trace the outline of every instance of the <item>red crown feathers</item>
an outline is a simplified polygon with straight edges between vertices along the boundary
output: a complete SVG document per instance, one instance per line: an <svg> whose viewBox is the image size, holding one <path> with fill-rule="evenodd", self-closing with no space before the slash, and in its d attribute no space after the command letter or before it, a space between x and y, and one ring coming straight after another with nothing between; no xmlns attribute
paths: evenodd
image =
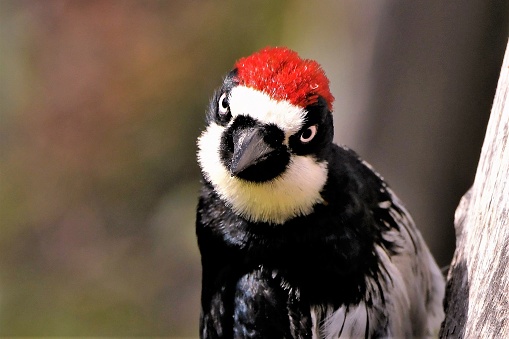
<svg viewBox="0 0 509 339"><path fill-rule="evenodd" d="M287 100L297 106L304 107L317 102L318 96L322 96L326 100L329 110L332 110L332 105L334 98L330 92L329 86L329 82L323 70L315 60L301 59L296 52L285 48L277 47L275 48L267 47L247 57L239 59L235 65L238 71L237 75L239 84L259 90L269 95L276 100Z"/></svg>

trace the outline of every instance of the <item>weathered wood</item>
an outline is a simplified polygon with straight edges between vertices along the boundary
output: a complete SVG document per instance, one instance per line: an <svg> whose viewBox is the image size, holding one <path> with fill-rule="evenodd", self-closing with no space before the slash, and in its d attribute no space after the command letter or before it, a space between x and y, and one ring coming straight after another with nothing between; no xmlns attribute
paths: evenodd
<svg viewBox="0 0 509 339"><path fill-rule="evenodd" d="M465 194L456 211L455 224L457 238L455 254L449 271L445 305L446 316L439 337L480 338L509 338L509 44L508 44L479 162L474 183L471 189Z"/></svg>

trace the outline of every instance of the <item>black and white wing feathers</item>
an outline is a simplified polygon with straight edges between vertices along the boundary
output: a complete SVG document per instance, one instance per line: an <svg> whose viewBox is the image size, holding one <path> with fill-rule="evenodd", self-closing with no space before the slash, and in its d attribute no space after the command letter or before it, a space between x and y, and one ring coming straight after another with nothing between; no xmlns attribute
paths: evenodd
<svg viewBox="0 0 509 339"><path fill-rule="evenodd" d="M313 329L313 338L343 338L362 337L366 338L381 337L407 338L412 337L431 337L437 335L444 315L442 304L445 281L412 218L396 195L383 183L383 179L365 162L361 161L364 166L375 174L381 182L380 191L388 199L379 202L377 207L372 210L373 216L381 232L381 237L375 242L374 249L378 262L378 269L370 274L366 275L365 292L358 304L343 305L338 308L327 305L316 305L312 307Z"/></svg>

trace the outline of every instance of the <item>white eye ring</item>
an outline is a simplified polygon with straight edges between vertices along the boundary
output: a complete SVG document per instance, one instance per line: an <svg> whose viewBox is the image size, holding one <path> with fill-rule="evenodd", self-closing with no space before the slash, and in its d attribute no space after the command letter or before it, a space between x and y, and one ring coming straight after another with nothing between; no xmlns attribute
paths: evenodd
<svg viewBox="0 0 509 339"><path fill-rule="evenodd" d="M219 114L223 115L227 113L229 105L228 106L227 98L227 94L225 93L223 93L219 99L219 100L218 108Z"/></svg>
<svg viewBox="0 0 509 339"><path fill-rule="evenodd" d="M305 130L301 133L300 140L303 143L307 143L309 142L316 136L317 132L317 125L313 125L311 126L310 126Z"/></svg>

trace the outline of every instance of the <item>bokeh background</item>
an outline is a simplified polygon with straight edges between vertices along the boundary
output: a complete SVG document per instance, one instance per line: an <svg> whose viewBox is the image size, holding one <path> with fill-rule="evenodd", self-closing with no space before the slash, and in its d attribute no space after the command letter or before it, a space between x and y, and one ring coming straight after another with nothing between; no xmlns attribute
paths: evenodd
<svg viewBox="0 0 509 339"><path fill-rule="evenodd" d="M200 260L193 232L200 173L195 160L195 141L204 125L204 112L211 94L235 60L268 45L292 47L304 57L318 60L329 76L335 101L336 140L356 150L385 177L408 207L441 266L448 265L454 250L453 214L460 198L472 183L508 35L508 1L304 1L283 1L43 0L0 0L0 336L196 336L199 312Z"/></svg>

